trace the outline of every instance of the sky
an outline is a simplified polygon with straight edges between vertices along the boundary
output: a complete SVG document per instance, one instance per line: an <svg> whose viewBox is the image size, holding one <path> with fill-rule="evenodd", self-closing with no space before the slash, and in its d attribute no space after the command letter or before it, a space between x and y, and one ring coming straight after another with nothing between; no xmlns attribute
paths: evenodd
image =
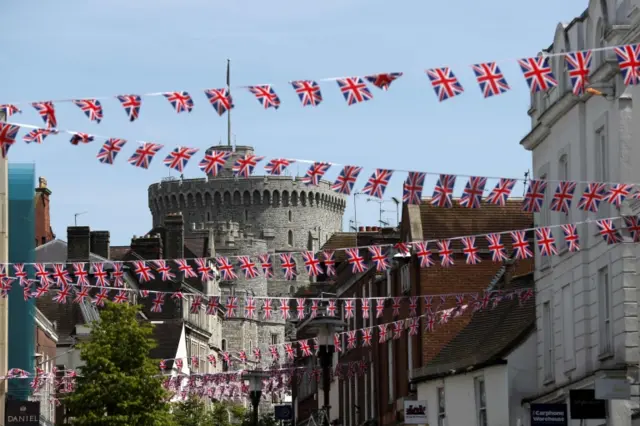
<svg viewBox="0 0 640 426"><path fill-rule="evenodd" d="M265 110L245 89L234 89L233 138L238 145L253 145L258 155L358 165L364 167L355 189L359 191L375 168L431 172L423 196L431 195L438 173L490 176L521 177L530 168L531 156L518 142L530 129L529 90L515 61L550 46L558 23L570 21L587 7L587 0L539 0L529 9L523 3L503 0L429 2L412 0L397 6L382 0L327 0L306 6L286 0L264 2L201 0L68 0L55 2L42 0L5 0L0 18L0 104L19 103L24 113L11 117L10 122L43 126L30 101L107 97L102 102L105 117L100 124L93 123L72 103L56 102L58 128L129 140L113 166L100 164L95 157L103 141L72 147L68 135L49 136L42 145L19 142L10 149L10 162L35 162L37 176L46 177L51 194L52 229L63 241L78 212L78 224L111 232L112 245L123 245L152 228L146 189L171 173L161 160L177 145L200 148L200 152L226 138L226 116L220 118L207 101L201 89L224 87L227 57L232 63L232 86L272 84L283 102L279 110ZM386 93L372 86L373 100L348 107L334 81L320 82L324 101L319 107L302 107L288 81L366 75L383 72L405 72ZM139 119L131 124L115 95L183 90L190 92L196 105L191 114L177 114L164 97L144 97ZM469 65L497 60L512 90L495 98L483 99ZM462 95L439 103L424 69L450 66L465 89ZM379 204L357 195L357 219L352 196L343 220L345 230L354 219L361 225L378 225ZM137 140L165 144L147 171L126 162L135 149ZM384 198L400 197L406 173L395 172ZM384 202L382 218L393 225L397 219L393 202ZM184 172L186 178L205 177L193 159ZM336 165L325 176L332 181L340 170ZM304 174L306 164L291 167L293 173ZM460 190L467 180L459 177L456 188Z"/></svg>

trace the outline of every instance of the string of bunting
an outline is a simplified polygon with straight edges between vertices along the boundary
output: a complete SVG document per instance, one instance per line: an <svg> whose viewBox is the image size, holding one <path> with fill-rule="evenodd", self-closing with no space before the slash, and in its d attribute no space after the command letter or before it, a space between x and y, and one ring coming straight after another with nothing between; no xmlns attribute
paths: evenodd
<svg viewBox="0 0 640 426"><path fill-rule="evenodd" d="M394 172L406 172L407 176L403 184L403 204L421 204L427 175L438 175L430 203L435 207L452 208L456 182L458 177L468 178L461 195L460 206L468 208L480 208L483 202L489 205L505 206L517 181L529 182L522 203L522 211L535 213L540 212L547 197L547 191L549 183L555 183L556 187L547 206L552 211L568 213L577 197L577 208L586 212L598 212L601 202L607 202L618 209L627 198L640 199L639 184L631 183L537 179L528 180L515 178L463 175L377 168L371 175L361 190L362 194L382 199ZM264 167L268 175L275 176L283 175L289 166L297 162L311 164L300 182L309 187L318 186L331 166L343 166L331 187L337 194L351 195L363 168L358 166L298 159L272 158ZM199 163L199 167L208 177L217 177L233 154L228 151L208 151ZM127 161L134 166L147 169L163 145L150 142L142 142ZM171 151L163 162L168 167L182 173L192 157L197 153L198 149L179 146ZM106 140L96 157L101 163L112 165L126 143L126 139L99 137ZM231 169L236 178L249 178L257 166L266 157L247 154L236 159ZM0 148L4 156L15 142L19 128L27 125L0 123ZM28 142L42 142L47 135L61 131L27 126L34 129L23 138ZM91 142L96 137L73 131L61 130L72 135L72 143ZM490 178L498 181L490 191L486 185ZM579 183L585 187L581 193L575 193Z"/></svg>
<svg viewBox="0 0 640 426"><path fill-rule="evenodd" d="M559 84L549 62L551 56L564 56L567 74L570 80L573 94L581 97L588 88L593 52L611 50L615 53L620 71L626 85L640 84L640 45L636 44L623 45L555 54L544 53L536 57L528 57L516 60L532 93L547 91ZM188 91L173 91L141 94L130 94L79 99L68 99L28 102L22 102L0 105L0 109L5 109L9 116L21 112L18 105L29 104L36 109L48 127L57 127L56 113L54 103L74 103L91 121L100 122L104 115L101 100L117 99L131 122L139 118L143 97L164 96L177 113L191 112L195 106L193 98ZM318 106L323 102L323 96L318 81L335 81L348 106L374 99L367 82L385 91L390 88L391 83L402 76L403 72L388 72L362 76L327 78L319 80L297 80L289 82L303 106ZM497 62L493 61L470 65L483 96L487 98L503 94L511 89ZM424 70L436 95L440 102L460 95L465 91L451 68L446 66ZM281 105L280 98L271 84L238 86L251 93L264 109L278 109ZM221 116L235 106L228 86L227 88L216 88L200 89L216 112Z"/></svg>

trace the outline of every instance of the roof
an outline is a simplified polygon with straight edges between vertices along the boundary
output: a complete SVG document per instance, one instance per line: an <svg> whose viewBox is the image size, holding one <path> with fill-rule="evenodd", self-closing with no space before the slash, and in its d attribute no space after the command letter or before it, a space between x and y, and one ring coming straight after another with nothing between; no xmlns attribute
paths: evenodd
<svg viewBox="0 0 640 426"><path fill-rule="evenodd" d="M433 207L429 199L425 199L420 206L420 219L422 227L422 240L436 240L456 237L507 231L530 228L533 226L534 220L532 213L522 211L522 199L513 198L508 200L505 206L496 206L483 201L479 209L473 209L460 206L459 199L454 199L452 208ZM487 243L485 238L478 238L477 243L479 248L486 248ZM506 237L503 242L509 246L510 238ZM456 241L451 247L458 248L455 244L462 244ZM412 237L416 239L417 235Z"/></svg>
<svg viewBox="0 0 640 426"><path fill-rule="evenodd" d="M182 334L183 325L182 321L166 321L162 322L154 323L153 334L152 336L158 345L150 351L150 357L153 359L160 360L175 359ZM167 361L167 369L171 369L174 361Z"/></svg>
<svg viewBox="0 0 640 426"><path fill-rule="evenodd" d="M355 247L357 244L357 233L353 232L336 232L326 241L322 247L322 250L327 250L331 251L343 248ZM339 251L335 253L335 260L338 262L345 260L345 255L344 251Z"/></svg>
<svg viewBox="0 0 640 426"><path fill-rule="evenodd" d="M68 246L68 242L58 239L54 239L42 245L38 246L35 250L36 262L49 262L56 263L54 262L66 263L68 258L67 254ZM90 252L88 261L93 262L108 262L108 259Z"/></svg>
<svg viewBox="0 0 640 426"><path fill-rule="evenodd" d="M126 256L130 249L130 246L110 246L110 256L111 260L122 260Z"/></svg>
<svg viewBox="0 0 640 426"><path fill-rule="evenodd" d="M474 313L468 325L463 329L430 361L428 365L418 370L414 376L414 381L423 381L438 377L488 366L504 362L504 358L535 329L535 298L531 297L523 303L518 298L502 300L496 308L483 310ZM532 287L534 283L533 272L522 276L515 277L507 284L506 288L515 288Z"/></svg>

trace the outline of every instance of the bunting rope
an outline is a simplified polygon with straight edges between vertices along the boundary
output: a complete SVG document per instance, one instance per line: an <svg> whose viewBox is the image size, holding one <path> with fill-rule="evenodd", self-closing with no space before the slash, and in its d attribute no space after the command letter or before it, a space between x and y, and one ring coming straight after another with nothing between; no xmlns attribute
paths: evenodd
<svg viewBox="0 0 640 426"><path fill-rule="evenodd" d="M578 51L552 53L543 52L537 56L488 62L470 65L484 98L503 94L511 89L499 67L498 62L516 61L520 68L531 92L546 91L559 85L548 62L551 57L564 56L573 92L576 96L582 96L588 87L593 52L608 51L613 50L626 85L640 84L640 44L627 44L627 45L609 46ZM74 103L84 112L90 120L100 122L103 116L100 100L115 99L119 100L131 122L138 118L143 97L153 97L164 96L171 104L177 113L190 112L194 107L194 101L188 91L170 91L71 99L73 98L44 101L24 101L8 103L2 105L10 115L21 112L17 105L31 104L43 117L49 126L49 119L43 115L54 114L53 103ZM335 82L348 105L352 105L371 100L373 96L365 81L382 90L388 90L392 82L401 77L403 72L388 72L361 76L323 78L315 80L294 80L289 82L303 106L317 106L324 100L318 82ZM220 116L235 106L229 89L241 89L249 91L265 109L271 108L278 109L281 105L281 101L274 89L275 85L266 84L231 86L227 69L227 88L212 89L208 88L195 89L205 94L209 102ZM464 93L464 89L449 66L438 68L424 70L440 102Z"/></svg>

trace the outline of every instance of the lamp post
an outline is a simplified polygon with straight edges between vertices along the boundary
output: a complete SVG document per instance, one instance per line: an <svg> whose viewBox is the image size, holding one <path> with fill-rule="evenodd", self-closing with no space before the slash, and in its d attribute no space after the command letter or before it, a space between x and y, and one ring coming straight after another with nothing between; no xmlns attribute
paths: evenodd
<svg viewBox="0 0 640 426"><path fill-rule="evenodd" d="M329 426L330 418L329 412L330 408L331 369L333 361L333 356L335 349L333 337L336 332L340 332L346 324L340 318L333 316L323 316L312 319L309 323L310 331L314 331L318 338L319 350L319 357L323 378L323 408L325 412L325 420L324 425Z"/></svg>
<svg viewBox="0 0 640 426"><path fill-rule="evenodd" d="M250 399L252 406L252 426L258 426L258 408L262 394L262 383L263 379L269 377L269 373L261 370L252 370L244 372L243 378L249 382L249 391Z"/></svg>

